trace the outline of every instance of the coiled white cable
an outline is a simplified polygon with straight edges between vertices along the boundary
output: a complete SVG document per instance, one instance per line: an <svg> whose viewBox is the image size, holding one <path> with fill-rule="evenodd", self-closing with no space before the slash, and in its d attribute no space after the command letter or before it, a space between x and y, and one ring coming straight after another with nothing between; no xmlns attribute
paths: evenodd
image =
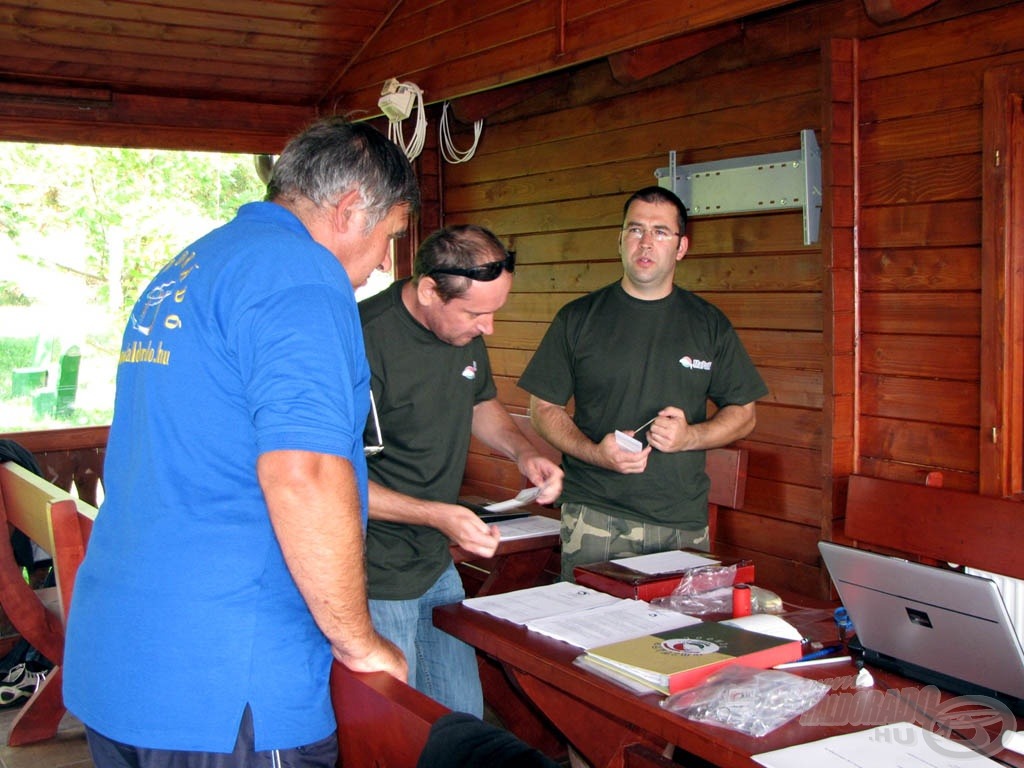
<svg viewBox="0 0 1024 768"><path fill-rule="evenodd" d="M472 145L467 151L460 151L454 145L450 132L448 117L449 102L444 102L440 124L440 146L442 155L446 161L452 164L462 163L472 158L475 153L482 132L483 122L482 118L474 122L474 140Z"/></svg>

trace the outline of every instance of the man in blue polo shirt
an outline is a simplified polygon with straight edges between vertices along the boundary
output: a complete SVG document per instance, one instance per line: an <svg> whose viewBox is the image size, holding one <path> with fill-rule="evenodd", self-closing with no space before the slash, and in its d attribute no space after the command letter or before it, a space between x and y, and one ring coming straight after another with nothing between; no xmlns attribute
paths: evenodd
<svg viewBox="0 0 1024 768"><path fill-rule="evenodd" d="M389 241L402 234L420 199L411 167L399 149L374 129L330 118L315 124L290 142L274 166L266 200L242 206L234 220L190 245L153 279L134 307L121 347L116 400L105 465L105 496L76 585L68 627L64 687L66 706L84 722L96 766L243 766L279 764L334 767L337 752L328 680L332 657L359 671L384 670L404 680L407 668L401 652L373 629L367 608L363 548L368 492L362 436L369 408L369 373L353 289L389 259Z"/></svg>

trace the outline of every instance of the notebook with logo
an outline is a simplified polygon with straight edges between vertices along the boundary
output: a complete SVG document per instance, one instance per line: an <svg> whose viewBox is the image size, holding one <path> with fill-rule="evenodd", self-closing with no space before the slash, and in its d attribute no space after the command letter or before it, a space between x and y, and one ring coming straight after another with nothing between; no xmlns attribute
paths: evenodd
<svg viewBox="0 0 1024 768"><path fill-rule="evenodd" d="M856 630L856 644L851 643L851 651L862 649L865 662L956 693L988 695L1002 699L1015 712L1024 708L1024 653L995 581L989 579L821 541L818 546L835 586Z"/></svg>

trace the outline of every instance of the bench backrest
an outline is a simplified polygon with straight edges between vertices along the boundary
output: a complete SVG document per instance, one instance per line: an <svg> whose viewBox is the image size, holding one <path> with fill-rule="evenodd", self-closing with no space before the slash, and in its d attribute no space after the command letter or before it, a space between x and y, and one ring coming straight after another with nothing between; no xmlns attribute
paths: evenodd
<svg viewBox="0 0 1024 768"><path fill-rule="evenodd" d="M1018 502L956 490L855 475L851 475L849 482L845 512L845 535L857 542L937 561L954 563L1017 578L1024 578L1024 558L1020 558L1020 543L1024 538L1024 505Z"/></svg>
<svg viewBox="0 0 1024 768"><path fill-rule="evenodd" d="M331 671L331 693L338 726L340 765L344 768L367 766L382 768L414 768L428 738L432 724L450 710L438 702L383 672L355 673L335 661Z"/></svg>
<svg viewBox="0 0 1024 768"><path fill-rule="evenodd" d="M16 463L8 462L0 464L0 518L24 533L53 558L62 618L66 618L77 568L81 561L96 512L95 508L81 501ZM20 576L20 569L14 560L7 540L5 546L0 543L0 571Z"/></svg>

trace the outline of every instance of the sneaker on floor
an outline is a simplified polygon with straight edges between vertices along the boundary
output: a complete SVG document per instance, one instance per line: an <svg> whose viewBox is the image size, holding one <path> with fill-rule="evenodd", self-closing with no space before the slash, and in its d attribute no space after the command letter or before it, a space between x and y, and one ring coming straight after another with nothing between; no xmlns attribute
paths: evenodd
<svg viewBox="0 0 1024 768"><path fill-rule="evenodd" d="M24 663L13 666L0 681L0 708L5 708L21 704L33 695L45 678L46 673L31 671Z"/></svg>

